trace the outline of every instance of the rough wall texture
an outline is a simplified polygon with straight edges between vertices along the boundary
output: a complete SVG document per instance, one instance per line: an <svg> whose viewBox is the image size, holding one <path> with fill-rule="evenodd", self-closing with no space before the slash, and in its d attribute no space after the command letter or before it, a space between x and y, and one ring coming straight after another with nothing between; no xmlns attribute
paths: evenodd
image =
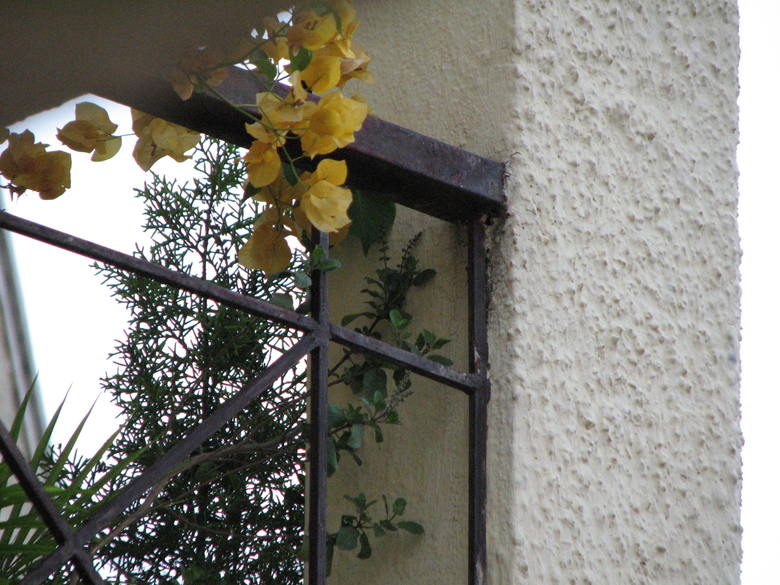
<svg viewBox="0 0 780 585"><path fill-rule="evenodd" d="M511 216L496 238L497 259L493 313L494 347L513 347L516 355L493 353L495 392L513 412L513 543L496 572L546 583L738 583L740 553L739 308L736 164L738 43L736 1L584 1L563 3L525 1L516 3L517 32L513 51L518 81L509 185Z"/></svg>
<svg viewBox="0 0 780 585"><path fill-rule="evenodd" d="M451 2L436 0L361 3L362 41L377 59L372 65L382 84L366 93L379 116L508 164L509 218L494 228L491 321L490 499L489 518L490 582L497 583L738 583L740 554L739 307L735 148L737 140L737 13L735 0L612 0ZM414 582L434 582L446 575L433 566Z"/></svg>

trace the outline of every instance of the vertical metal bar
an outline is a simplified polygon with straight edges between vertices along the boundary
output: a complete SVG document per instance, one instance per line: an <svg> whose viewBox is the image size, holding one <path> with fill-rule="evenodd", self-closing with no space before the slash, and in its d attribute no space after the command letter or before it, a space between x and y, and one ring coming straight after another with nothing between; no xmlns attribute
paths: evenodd
<svg viewBox="0 0 780 585"><path fill-rule="evenodd" d="M482 386L469 396L469 528L468 538L469 585L483 585L487 578L486 505L487 412L487 406L490 391L487 376L488 351L487 338L487 286L485 228L480 219L470 221L468 243L469 340L469 372L481 375Z"/></svg>
<svg viewBox="0 0 780 585"><path fill-rule="evenodd" d="M319 270L314 270L312 276L311 301L312 315L319 324L317 332L318 344L311 354L310 399L310 422L311 434L310 457L309 498L309 552L308 581L309 585L325 585L326 573L326 489L327 475L328 357L329 334L328 327L328 284L327 273ZM324 251L323 260L328 259L328 234L313 229L313 244L322 246Z"/></svg>

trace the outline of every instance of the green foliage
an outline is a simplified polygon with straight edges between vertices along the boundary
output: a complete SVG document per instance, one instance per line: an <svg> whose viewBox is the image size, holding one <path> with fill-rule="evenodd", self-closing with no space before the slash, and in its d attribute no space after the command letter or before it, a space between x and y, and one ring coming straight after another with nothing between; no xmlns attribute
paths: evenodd
<svg viewBox="0 0 780 585"><path fill-rule="evenodd" d="M306 546L304 530L304 490L308 432L306 371L303 364L276 381L269 390L205 443L89 545L114 582L159 585L300 583ZM125 421L121 430L92 459L72 461L73 438L63 449L40 449L32 460L58 504L74 524L122 489L296 342L300 334L259 318L107 265L98 269L115 298L132 313L125 337L112 356L119 370L103 380L104 387L123 410ZM195 152L197 178L183 186L156 175L138 194L146 205L146 226L153 243L135 255L187 274L198 276L226 288L306 314L313 270L336 270L341 264L325 257L322 246L296 252L288 268L264 278L259 271L247 271L236 263L236 251L247 237L260 210L254 201L242 199L243 169L236 149L216 141L205 141ZM383 426L400 424L398 407L412 392L410 375L405 369L347 350L329 374L331 384L347 384L355 393L355 403L328 405L328 475L335 474L344 453L362 465L359 453L366 440L385 441ZM436 272L419 269L412 252L419 235L403 251L399 265L391 266L386 242L382 247L381 267L363 290L369 309L350 318L368 320L358 330L381 340L383 330L399 346L425 356L448 342L425 330L411 343L411 316L402 309L410 289L424 286ZM19 575L53 549L53 542L10 481L10 474L0 465L0 505L12 507L8 520L0 524L0 546L20 546L23 551L0 564L0 575ZM399 529L422 535L422 525L397 519L405 512L406 500L398 497L390 508L385 498L385 518L373 520L369 509L376 503L361 495L346 498L356 506L356 514L343 517L341 529L327 536L329 567L335 547L355 551L359 559L372 556L372 540ZM47 442L54 420L41 445Z"/></svg>
<svg viewBox="0 0 780 585"><path fill-rule="evenodd" d="M96 511L97 505L94 500L99 492L131 463L138 452L107 469L102 460L105 453L116 435L109 438L91 458L78 458L74 452L74 446L81 433L89 413L82 419L65 446L50 447L49 442L62 408L61 403L44 432L29 462L47 492L72 528ZM29 499L15 479L7 463L3 461L0 465L0 555L0 584L15 583L55 549L55 542L43 521L32 506ZM16 441L19 436L33 390L33 385L25 395L10 430L11 437Z"/></svg>
<svg viewBox="0 0 780 585"><path fill-rule="evenodd" d="M102 563L122 579L151 585L173 583L298 583L302 566L294 553L302 541L304 517L303 483L305 450L305 373L301 367L285 376L230 423L209 439L172 475L156 485L144 501L138 502L103 541L95 543ZM125 414L127 423L108 454L117 459L148 444L148 449L110 485L110 490L120 490L262 371L276 356L294 343L300 335L265 320L111 267L100 269L114 296L132 311L126 338L113 356L120 370L103 382ZM247 237L259 209L253 201L241 203L243 167L235 147L207 140L195 155L198 176L184 186L156 175L138 194L146 204L146 228L152 236L152 246L136 254L184 273L202 277L223 287L293 309L304 300L306 260L298 253L288 270L267 280L259 272L245 270L236 263L236 250Z"/></svg>
<svg viewBox="0 0 780 585"><path fill-rule="evenodd" d="M395 202L358 190L353 190L353 201L347 213L352 221L350 228L350 235L357 237L361 242L364 254L367 255L371 246L381 241L384 235L389 232L395 220L396 210Z"/></svg>

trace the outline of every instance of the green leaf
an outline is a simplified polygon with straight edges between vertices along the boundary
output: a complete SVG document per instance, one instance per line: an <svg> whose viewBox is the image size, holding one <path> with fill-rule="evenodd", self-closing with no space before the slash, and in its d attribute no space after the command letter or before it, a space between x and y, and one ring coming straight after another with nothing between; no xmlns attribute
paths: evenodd
<svg viewBox="0 0 780 585"><path fill-rule="evenodd" d="M374 523L373 526L374 533L377 538L385 536L386 532L379 523Z"/></svg>
<svg viewBox="0 0 780 585"><path fill-rule="evenodd" d="M333 428L341 426L346 420L346 415L343 408L335 404L330 403L328 406L328 424L329 428Z"/></svg>
<svg viewBox="0 0 780 585"><path fill-rule="evenodd" d="M251 198L261 192L265 187L255 187L247 181L246 185L244 189L244 193L242 198L242 202L247 200Z"/></svg>
<svg viewBox="0 0 780 585"><path fill-rule="evenodd" d="M375 314L368 312L361 312L363 313L358 313L346 315L342 318L341 323L342 326L346 326L356 319L362 317L372 318Z"/></svg>
<svg viewBox="0 0 780 585"><path fill-rule="evenodd" d="M364 425L362 424L356 424L352 425L349 437L347 441L348 446L353 449L359 449L362 444L362 440Z"/></svg>
<svg viewBox="0 0 780 585"><path fill-rule="evenodd" d="M397 523L398 528L400 528L406 531L416 535L422 535L424 532L423 526L418 523L410 521L401 521Z"/></svg>
<svg viewBox="0 0 780 585"><path fill-rule="evenodd" d="M382 443L384 440L383 432L378 424L372 421L368 424L373 428L375 435L375 443Z"/></svg>
<svg viewBox="0 0 780 585"><path fill-rule="evenodd" d="M261 47L257 47L250 53L249 62L255 66L258 70L263 75L270 81L273 81L276 77L278 71L275 65L265 51Z"/></svg>
<svg viewBox="0 0 780 585"><path fill-rule="evenodd" d="M272 304L291 311L294 309L292 295L280 293L276 293L271 295L270 299L270 303Z"/></svg>
<svg viewBox="0 0 780 585"><path fill-rule="evenodd" d="M369 370L363 375L363 389L367 397L373 397L377 391L383 397L387 395L387 376L385 372L382 368L377 367Z"/></svg>
<svg viewBox="0 0 780 585"><path fill-rule="evenodd" d="M312 51L306 49L300 46L297 52L298 53L290 55L290 67L289 72L292 73L296 71L303 71L310 64L313 55Z"/></svg>
<svg viewBox="0 0 780 585"><path fill-rule="evenodd" d="M371 246L380 241L388 234L394 222L396 214L396 204L384 198L358 190L353 190L353 201L348 211L348 215L352 221L349 233L359 238L364 254L367 255Z"/></svg>
<svg viewBox="0 0 780 585"><path fill-rule="evenodd" d="M393 504L393 513L396 515L403 515L407 504L407 501L403 498L397 498Z"/></svg>
<svg viewBox="0 0 780 585"><path fill-rule="evenodd" d="M430 360L445 366L451 366L453 363L453 361L443 356L437 355L429 355L426 357Z"/></svg>
<svg viewBox="0 0 780 585"><path fill-rule="evenodd" d="M357 546L359 533L357 529L351 526L342 526L339 530L336 537L336 546L342 550L354 550Z"/></svg>
<svg viewBox="0 0 780 585"><path fill-rule="evenodd" d="M326 541L326 576L330 576L332 570L332 566L335 547L335 539L328 538Z"/></svg>
<svg viewBox="0 0 780 585"><path fill-rule="evenodd" d="M286 163L282 163L282 171L284 176L286 180L291 186L295 186L298 182L298 178L292 165Z"/></svg>
<svg viewBox="0 0 780 585"><path fill-rule="evenodd" d="M333 438L329 438L327 444L327 473L328 477L332 476L338 469L338 456L335 443Z"/></svg>
<svg viewBox="0 0 780 585"><path fill-rule="evenodd" d="M409 321L403 317L401 312L397 309L392 309L389 313L389 317L392 323L396 329L401 330L406 327L409 323Z"/></svg>
<svg viewBox="0 0 780 585"><path fill-rule="evenodd" d="M312 281L308 274L302 271L298 271L293 273L293 278L296 286L301 289L305 290L312 286Z"/></svg>
<svg viewBox="0 0 780 585"><path fill-rule="evenodd" d="M337 269L341 267L341 262L335 259L328 259L323 261L322 261L317 264L316 269L317 269L323 272L328 272Z"/></svg>
<svg viewBox="0 0 780 585"><path fill-rule="evenodd" d="M387 412L386 417L386 422L390 424L398 424L399 422L399 416L396 410L391 410Z"/></svg>
<svg viewBox="0 0 780 585"><path fill-rule="evenodd" d="M413 279L412 284L415 286L421 286L425 284L431 280L436 275L436 271L433 269L426 269L417 274Z"/></svg>
<svg viewBox="0 0 780 585"><path fill-rule="evenodd" d="M361 532L359 537L360 547L357 557L361 559L367 559L371 557L372 551L368 537L365 532Z"/></svg>
<svg viewBox="0 0 780 585"><path fill-rule="evenodd" d="M451 340L449 339L439 338L431 345L432 349L435 350L441 349L443 347L447 344L451 342Z"/></svg>
<svg viewBox="0 0 780 585"><path fill-rule="evenodd" d="M322 246L318 244L311 252L310 259L310 264L314 267L321 261L325 254L325 250Z"/></svg>
<svg viewBox="0 0 780 585"><path fill-rule="evenodd" d="M381 520L380 523L381 527L389 531L397 531L397 528L390 521L385 519L386 520Z"/></svg>

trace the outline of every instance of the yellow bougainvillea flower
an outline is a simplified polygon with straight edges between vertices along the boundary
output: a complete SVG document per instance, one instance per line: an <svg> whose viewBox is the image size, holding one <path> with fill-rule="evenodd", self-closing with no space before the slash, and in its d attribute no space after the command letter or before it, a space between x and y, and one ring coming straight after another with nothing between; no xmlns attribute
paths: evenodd
<svg viewBox="0 0 780 585"><path fill-rule="evenodd" d="M275 148L284 145L286 141L285 137L264 125L263 123L257 122L252 124L246 123L245 125L246 131L257 141L270 145Z"/></svg>
<svg viewBox="0 0 780 585"><path fill-rule="evenodd" d="M347 211L352 202L352 195L351 190L337 186L346 180L347 171L345 162L327 159L320 162L315 172L304 178L312 186L303 194L300 206L310 223L319 230L325 232L335 232L349 224L350 220Z"/></svg>
<svg viewBox="0 0 780 585"><path fill-rule="evenodd" d="M285 27L285 23L280 23L276 17L266 17L262 21L267 33L267 39L261 46L262 50L278 65L283 60L289 60L289 50L286 36L281 35L280 31Z"/></svg>
<svg viewBox="0 0 780 585"><path fill-rule="evenodd" d="M338 91L325 95L320 101L311 117L308 127L302 131L297 131L302 135L301 142L304 153L312 158L317 155L327 154L354 141L354 132L360 129L369 112L368 104L357 95L352 99L343 97Z"/></svg>
<svg viewBox="0 0 780 585"><path fill-rule="evenodd" d="M247 174L248 181L256 188L260 188L269 185L276 179L280 172L281 168L281 160L279 155L277 149L270 144L259 140L255 140L247 154L243 157L246 164Z"/></svg>
<svg viewBox="0 0 780 585"><path fill-rule="evenodd" d="M334 185L341 185L346 181L347 175L347 165L345 161L340 161L329 159L325 159L320 161L315 171L311 173L304 173L301 177L301 181L307 184L312 185L320 181L326 181Z"/></svg>
<svg viewBox="0 0 780 585"><path fill-rule="evenodd" d="M261 191L255 194L252 198L257 201L263 202L269 205L280 207L286 206L291 207L294 201L301 200L303 194L307 188L307 184L302 181L298 181L295 185L291 185L284 176L280 173L274 180Z"/></svg>
<svg viewBox="0 0 780 585"><path fill-rule="evenodd" d="M113 136L119 127L111 121L105 109L92 103L83 102L76 105L76 120L68 123L63 128L58 130L57 138L65 145L73 150L80 152L93 153L92 160L98 162L110 159L121 149L121 137Z"/></svg>
<svg viewBox="0 0 780 585"><path fill-rule="evenodd" d="M180 96L182 100L187 100L191 97L201 78L209 86L216 87L224 81L228 74L227 66L222 65L226 60L221 54L210 48L198 50L182 59L170 77L174 91Z"/></svg>
<svg viewBox="0 0 780 585"><path fill-rule="evenodd" d="M290 85L290 94L285 99L286 102L296 105L303 104L307 101L309 94L303 86L301 79L301 71L296 71L289 75L288 81Z"/></svg>
<svg viewBox="0 0 780 585"><path fill-rule="evenodd" d="M312 102L295 103L296 97L293 91L285 100L271 92L257 93L257 107L267 124L278 129L292 129L299 128L307 124L307 120L313 115L318 107Z"/></svg>
<svg viewBox="0 0 780 585"><path fill-rule="evenodd" d="M287 269L292 257L292 252L285 238L289 233L285 228L280 229L270 222L263 222L261 217L255 224L253 233L238 253L238 260L240 264L249 269L258 269L267 274Z"/></svg>
<svg viewBox="0 0 780 585"><path fill-rule="evenodd" d="M133 109L132 112L134 133L139 137L133 153L135 160L144 171L148 171L155 162L166 155L180 163L189 158L184 153L197 145L200 140L199 133Z"/></svg>
<svg viewBox="0 0 780 585"><path fill-rule="evenodd" d="M372 58L362 50L359 46L352 44L352 49L355 56L353 59L341 59L341 77L336 87L342 88L352 78L358 79L369 84L375 84L374 74L367 70L367 66Z"/></svg>
<svg viewBox="0 0 780 585"><path fill-rule="evenodd" d="M341 67L342 59L339 51L334 51L331 47L326 47L315 52L312 59L309 64L300 74L300 80L306 84L310 90L316 93L322 94L336 86L340 80L342 74Z"/></svg>
<svg viewBox="0 0 780 585"><path fill-rule="evenodd" d="M329 13L319 17L316 12L310 8L305 8L296 15L293 26L289 28L287 38L289 47L301 47L315 52L338 35L338 30L336 20L333 14Z"/></svg>
<svg viewBox="0 0 780 585"><path fill-rule="evenodd" d="M59 197L70 186L71 154L61 151L46 152L46 144L36 143L33 134L28 130L20 134L10 133L8 137L9 146L0 156L0 173L22 192L27 189L39 192L41 198L49 200Z"/></svg>
<svg viewBox="0 0 780 585"><path fill-rule="evenodd" d="M357 15L356 11L351 0L331 0L331 5L338 14L340 19L342 30L346 30L354 21Z"/></svg>
<svg viewBox="0 0 780 585"><path fill-rule="evenodd" d="M303 232L311 240L312 234L311 235L312 225L301 206L299 206L293 209L294 229L295 234L298 239L302 240ZM349 227L345 226L338 231L329 233L329 245L334 246L339 244L349 235Z"/></svg>

